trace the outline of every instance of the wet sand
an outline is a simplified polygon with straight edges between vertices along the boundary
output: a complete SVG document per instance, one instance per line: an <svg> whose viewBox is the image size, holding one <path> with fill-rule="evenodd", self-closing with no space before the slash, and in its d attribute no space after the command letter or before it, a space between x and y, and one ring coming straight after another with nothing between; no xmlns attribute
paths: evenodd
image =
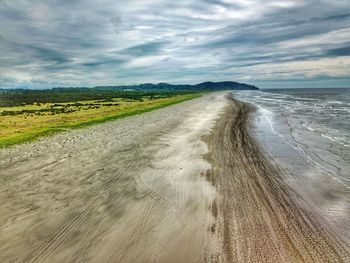
<svg viewBox="0 0 350 263"><path fill-rule="evenodd" d="M124 119L43 139L37 142L0 150L0 223L0 262L215 262L349 262L349 244L340 238L315 214L308 208L307 203L285 180L290 174L277 167L252 134L250 117L255 111L250 105L228 99L225 93L213 93L187 102Z"/></svg>
<svg viewBox="0 0 350 263"><path fill-rule="evenodd" d="M216 188L218 192L213 208L213 213L217 216L214 228L215 243L220 245L212 252L212 262L350 262L349 244L338 237L330 225L326 224L321 215L314 213L315 209L298 193L298 189L294 189L286 183L292 174L278 167L256 140L252 130L251 115L255 112L254 106L228 98L229 102L222 117L218 121L210 136L206 137L210 152L206 157L213 166L206 175Z"/></svg>

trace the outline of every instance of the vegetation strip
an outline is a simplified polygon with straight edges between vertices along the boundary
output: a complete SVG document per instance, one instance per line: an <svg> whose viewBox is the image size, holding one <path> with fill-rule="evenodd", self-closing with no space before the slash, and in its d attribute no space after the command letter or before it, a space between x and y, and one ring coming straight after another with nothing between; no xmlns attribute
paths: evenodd
<svg viewBox="0 0 350 263"><path fill-rule="evenodd" d="M184 94L152 94L152 96L146 94L137 98L109 98L105 100L78 101L59 103L34 103L27 105L12 107L0 107L0 148L7 147L16 144L31 141L43 136L51 135L56 133L73 129L86 127L95 124L126 117L154 110L195 98L200 97L201 93L189 93Z"/></svg>

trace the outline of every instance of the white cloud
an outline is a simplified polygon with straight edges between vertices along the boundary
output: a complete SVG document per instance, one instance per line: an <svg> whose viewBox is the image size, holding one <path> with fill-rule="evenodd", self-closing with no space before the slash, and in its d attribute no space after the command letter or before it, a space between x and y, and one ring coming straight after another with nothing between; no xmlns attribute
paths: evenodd
<svg viewBox="0 0 350 263"><path fill-rule="evenodd" d="M164 0L127 1L103 0L98 2L90 0L65 1L57 0L31 2L18 0L2 0L0 7L0 71L1 75L27 83L31 82L56 83L64 85L92 85L141 82L145 80L161 80L170 82L230 79L244 80L292 78L343 77L350 78L349 67L349 57L350 29L349 1L311 0L275 0L271 1L259 0L180 0L176 1Z"/></svg>
<svg viewBox="0 0 350 263"><path fill-rule="evenodd" d="M161 55L157 56L147 56L133 59L125 66L129 68L145 67L149 67L154 65L158 65L164 62L168 57L164 55Z"/></svg>

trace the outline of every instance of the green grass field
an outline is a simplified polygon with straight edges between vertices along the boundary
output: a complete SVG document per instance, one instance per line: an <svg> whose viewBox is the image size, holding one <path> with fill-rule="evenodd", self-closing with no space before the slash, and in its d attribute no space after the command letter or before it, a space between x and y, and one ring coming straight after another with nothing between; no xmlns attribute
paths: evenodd
<svg viewBox="0 0 350 263"><path fill-rule="evenodd" d="M83 100L67 101L67 98L61 102L49 102L38 99L36 103L34 97L29 104L25 103L17 103L21 100L17 98L16 103L11 103L16 106L0 106L0 146L1 148L28 141L34 140L40 137L54 134L58 132L85 127L89 125L100 123L141 113L168 106L201 96L200 93L187 93L183 94L140 94L136 97L119 96L104 98L99 97L94 100ZM5 105L11 104L7 102Z"/></svg>

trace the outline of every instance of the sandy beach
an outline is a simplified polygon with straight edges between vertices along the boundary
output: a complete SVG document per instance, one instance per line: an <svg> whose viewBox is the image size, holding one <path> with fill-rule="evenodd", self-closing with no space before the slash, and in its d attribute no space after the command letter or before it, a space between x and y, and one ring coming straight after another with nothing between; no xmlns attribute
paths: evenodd
<svg viewBox="0 0 350 263"><path fill-rule="evenodd" d="M349 240L337 234L335 227L328 223L288 181L294 175L279 167L256 139L252 127L252 119L255 109L252 105L231 99L226 92L218 92L165 108L87 128L68 132L27 144L0 150L0 258L0 262L214 262L350 262Z"/></svg>
<svg viewBox="0 0 350 263"><path fill-rule="evenodd" d="M37 142L1 150L0 229L0 262L200 262L204 257L205 248L209 242L210 232L207 228L215 221L209 208L215 197L215 188L203 176L210 166L203 158L207 151L207 147L200 137L209 133L225 104L223 94L217 95L212 94L190 101L151 112L43 139Z"/></svg>

